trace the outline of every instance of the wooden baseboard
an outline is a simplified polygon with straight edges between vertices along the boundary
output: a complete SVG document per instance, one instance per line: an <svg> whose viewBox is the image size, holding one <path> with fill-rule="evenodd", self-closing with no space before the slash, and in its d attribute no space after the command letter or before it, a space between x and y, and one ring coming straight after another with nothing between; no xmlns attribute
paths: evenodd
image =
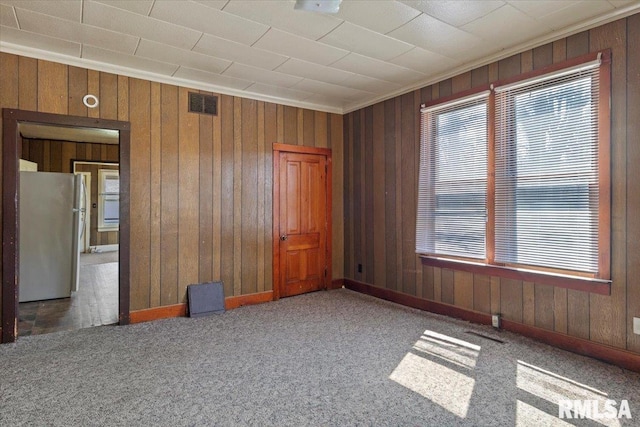
<svg viewBox="0 0 640 427"><path fill-rule="evenodd" d="M396 291L378 287L349 279L344 279L344 284L345 288L404 305L409 307L444 315L482 324L491 324L491 315L484 313L463 309L459 307L443 303L436 302L401 293Z"/></svg>
<svg viewBox="0 0 640 427"><path fill-rule="evenodd" d="M327 290L333 290L342 288L344 285L344 279L333 279L327 288Z"/></svg>
<svg viewBox="0 0 640 427"><path fill-rule="evenodd" d="M556 332L543 329L536 327L502 319L502 329L510 331L565 350L607 362L633 371L640 372L640 354ZM491 315L466 309L443 303L427 300L395 291L378 287L349 279L344 279L345 288L410 307L465 320L475 323L491 325Z"/></svg>
<svg viewBox="0 0 640 427"><path fill-rule="evenodd" d="M187 307L186 303L181 303L172 305L139 310L130 312L130 322L131 324L176 317L182 317L186 316Z"/></svg>
<svg viewBox="0 0 640 427"><path fill-rule="evenodd" d="M187 310L187 303L181 303L172 305L132 311L130 314L130 322L131 324L176 317L182 317L186 316ZM225 297L225 310L231 310L243 306L269 302L273 300L273 291L264 292L238 296Z"/></svg>
<svg viewBox="0 0 640 427"><path fill-rule="evenodd" d="M234 309L242 306L258 304L269 302L273 301L273 291L266 291L264 292L256 293L238 296L234 296L225 298L225 308L228 310Z"/></svg>
<svg viewBox="0 0 640 427"><path fill-rule="evenodd" d="M503 319L501 322L503 329L523 335L556 347L572 352L610 363L636 372L640 372L640 354L634 353L626 350L563 334Z"/></svg>

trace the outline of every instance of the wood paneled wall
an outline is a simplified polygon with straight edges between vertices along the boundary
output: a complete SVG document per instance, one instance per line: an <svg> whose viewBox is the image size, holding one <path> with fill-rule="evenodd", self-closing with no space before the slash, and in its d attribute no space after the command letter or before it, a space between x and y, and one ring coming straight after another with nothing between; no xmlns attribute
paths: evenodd
<svg viewBox="0 0 640 427"><path fill-rule="evenodd" d="M185 301L185 289L188 284L220 279L224 280L226 296L254 293L272 289L272 143L279 142L331 148L336 174L333 178L333 271L336 278L343 277L342 203L343 116L220 94L218 116L204 116L186 112L189 89L2 53L0 57L0 107L129 121L131 125L131 310L174 304ZM99 108L87 109L82 103L82 97L89 92L100 98Z"/></svg>
<svg viewBox="0 0 640 427"><path fill-rule="evenodd" d="M73 172L73 161L119 162L119 150L117 145L110 144L82 143L64 141L32 139L22 139L22 158L37 163L39 171L69 173Z"/></svg>
<svg viewBox="0 0 640 427"><path fill-rule="evenodd" d="M640 15L636 15L538 47L438 83L348 114L344 120L345 148L345 277L411 295L485 313L501 313L507 319L640 353L640 336L632 333L632 316L640 317L640 181L637 171L640 167L640 52ZM420 134L419 105L423 103L581 55L608 48L612 49L612 276L613 282L610 296L597 295L540 284L432 267L423 266L415 253L415 230ZM362 265L362 273L358 273L358 264Z"/></svg>

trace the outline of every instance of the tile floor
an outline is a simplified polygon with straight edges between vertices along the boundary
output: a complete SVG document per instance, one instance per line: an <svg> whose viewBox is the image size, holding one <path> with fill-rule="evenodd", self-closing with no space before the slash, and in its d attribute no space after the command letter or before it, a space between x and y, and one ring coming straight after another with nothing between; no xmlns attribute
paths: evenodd
<svg viewBox="0 0 640 427"><path fill-rule="evenodd" d="M72 330L95 326L114 324L118 322L118 266L117 253L111 254L81 254L80 282L78 292L73 292L70 298L19 303L19 336L34 335L66 330Z"/></svg>

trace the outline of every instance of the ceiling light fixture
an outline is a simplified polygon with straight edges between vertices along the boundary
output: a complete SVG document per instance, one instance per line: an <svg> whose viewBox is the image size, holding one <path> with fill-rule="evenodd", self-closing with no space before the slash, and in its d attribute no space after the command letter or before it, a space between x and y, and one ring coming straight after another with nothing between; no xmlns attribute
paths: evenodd
<svg viewBox="0 0 640 427"><path fill-rule="evenodd" d="M296 0L296 5L295 3L294 9L316 12L325 13L329 13L334 14L338 12L342 0Z"/></svg>

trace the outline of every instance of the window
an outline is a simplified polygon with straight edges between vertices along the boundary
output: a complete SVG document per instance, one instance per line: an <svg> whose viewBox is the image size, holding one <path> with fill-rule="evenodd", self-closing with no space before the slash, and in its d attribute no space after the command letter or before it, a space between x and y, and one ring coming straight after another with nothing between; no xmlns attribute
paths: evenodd
<svg viewBox="0 0 640 427"><path fill-rule="evenodd" d="M98 232L109 231L113 231L119 229L119 171L112 169L98 169L99 190L98 201Z"/></svg>
<svg viewBox="0 0 640 427"><path fill-rule="evenodd" d="M610 198L609 155L609 52L604 58L582 58L565 67L496 84L488 94L478 94L422 109L422 136L417 231L417 252L425 255L470 258L491 265L609 279Z"/></svg>
<svg viewBox="0 0 640 427"><path fill-rule="evenodd" d="M420 187L426 189L419 199L417 246L419 253L442 254L485 259L487 169L487 108L488 92L455 102L424 111L426 116L422 123L422 133L428 138L421 154Z"/></svg>

